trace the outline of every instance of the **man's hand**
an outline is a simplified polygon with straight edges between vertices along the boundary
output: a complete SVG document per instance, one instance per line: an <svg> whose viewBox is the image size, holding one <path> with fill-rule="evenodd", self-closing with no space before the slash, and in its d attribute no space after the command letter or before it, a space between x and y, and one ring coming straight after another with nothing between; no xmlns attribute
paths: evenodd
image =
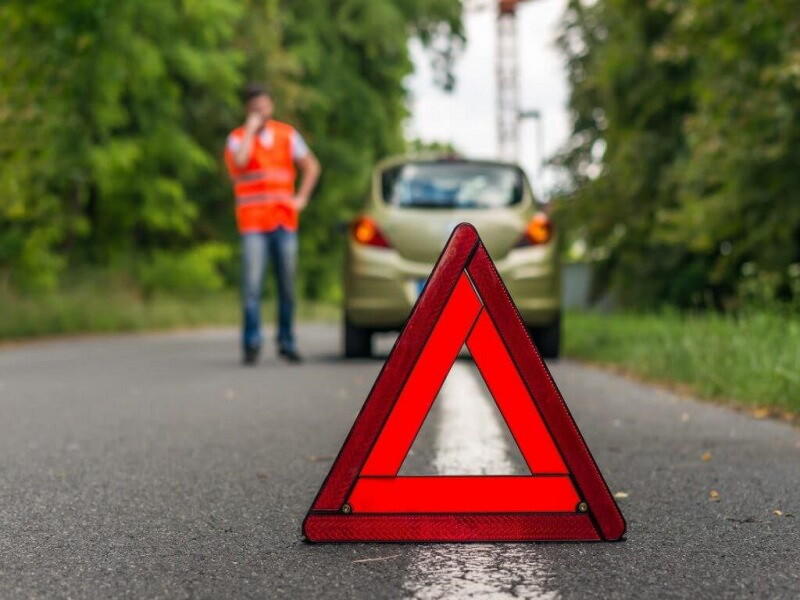
<svg viewBox="0 0 800 600"><path fill-rule="evenodd" d="M295 208L298 212L302 212L307 206L309 201L309 196L302 194L296 194L293 199L293 203Z"/></svg>
<svg viewBox="0 0 800 600"><path fill-rule="evenodd" d="M246 131L251 134L255 133L263 126L264 120L263 116L258 113L253 112L253 113L248 114L244 127Z"/></svg>

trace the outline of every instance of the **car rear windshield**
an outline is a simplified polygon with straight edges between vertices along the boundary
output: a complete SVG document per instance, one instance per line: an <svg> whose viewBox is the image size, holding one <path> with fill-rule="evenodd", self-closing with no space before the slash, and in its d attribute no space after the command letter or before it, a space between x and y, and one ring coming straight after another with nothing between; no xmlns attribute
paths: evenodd
<svg viewBox="0 0 800 600"><path fill-rule="evenodd" d="M386 203L401 207L418 208L494 208L510 206L522 200L523 176L520 169L512 166L463 162L444 162L412 162L389 168L382 175L383 197Z"/></svg>

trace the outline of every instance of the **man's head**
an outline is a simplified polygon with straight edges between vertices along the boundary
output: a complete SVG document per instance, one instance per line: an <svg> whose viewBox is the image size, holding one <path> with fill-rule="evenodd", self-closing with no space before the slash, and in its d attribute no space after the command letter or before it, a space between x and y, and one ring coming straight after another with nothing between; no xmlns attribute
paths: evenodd
<svg viewBox="0 0 800 600"><path fill-rule="evenodd" d="M273 115L274 105L273 101L268 89L264 86L259 84L251 83L244 89L243 97L247 113L250 114L254 113L260 115L264 121L271 119Z"/></svg>

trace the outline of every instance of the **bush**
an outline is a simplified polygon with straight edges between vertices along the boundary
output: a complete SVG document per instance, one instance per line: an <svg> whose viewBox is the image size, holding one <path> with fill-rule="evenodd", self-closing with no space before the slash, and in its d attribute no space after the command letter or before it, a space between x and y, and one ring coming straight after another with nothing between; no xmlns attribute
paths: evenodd
<svg viewBox="0 0 800 600"><path fill-rule="evenodd" d="M183 252L155 251L148 262L140 266L138 279L145 295L150 296L157 291L162 291L186 294L220 291L225 285L225 281L220 272L220 263L230 260L233 252L228 245L216 242L202 244Z"/></svg>

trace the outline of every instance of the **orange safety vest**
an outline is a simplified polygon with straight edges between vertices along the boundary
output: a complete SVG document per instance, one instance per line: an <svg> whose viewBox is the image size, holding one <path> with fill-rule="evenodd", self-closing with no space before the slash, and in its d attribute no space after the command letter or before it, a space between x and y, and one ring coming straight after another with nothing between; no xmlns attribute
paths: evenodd
<svg viewBox="0 0 800 600"><path fill-rule="evenodd" d="M298 212L294 205L294 198L296 174L292 152L292 142L293 126L272 119L254 136L251 157L245 168L236 165L231 147L226 147L225 160L232 179L236 204L236 217L240 233L269 232L281 226L294 232L298 226ZM240 126L231 133L231 139L244 139L244 128Z"/></svg>

